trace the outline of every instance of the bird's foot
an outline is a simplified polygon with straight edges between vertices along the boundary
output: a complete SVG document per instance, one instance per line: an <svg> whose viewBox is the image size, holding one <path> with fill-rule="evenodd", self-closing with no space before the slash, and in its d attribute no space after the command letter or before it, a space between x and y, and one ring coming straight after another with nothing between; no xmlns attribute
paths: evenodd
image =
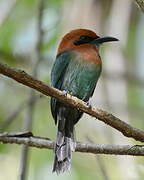
<svg viewBox="0 0 144 180"><path fill-rule="evenodd" d="M65 90L61 91L63 92L63 96L67 96L68 92Z"/></svg>
<svg viewBox="0 0 144 180"><path fill-rule="evenodd" d="M87 101L86 104L88 107L88 108L92 108L92 105L90 101Z"/></svg>

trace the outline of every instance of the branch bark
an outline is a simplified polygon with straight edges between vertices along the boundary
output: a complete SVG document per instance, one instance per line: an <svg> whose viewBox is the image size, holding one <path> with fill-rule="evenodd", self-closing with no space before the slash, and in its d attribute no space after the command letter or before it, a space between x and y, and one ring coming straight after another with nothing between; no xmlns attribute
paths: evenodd
<svg viewBox="0 0 144 180"><path fill-rule="evenodd" d="M101 154L120 155L125 155L140 156L144 156L144 146L140 145L136 145L132 146L128 145L116 145L106 144L108 145L101 144L87 143L83 143L77 142L76 145L76 152L80 152L97 154ZM7 133L0 134L0 142L6 144L23 144L29 146L38 148L53 149L54 147L54 142L52 141L48 138L37 137L32 135L32 133L28 132L24 133L20 132L21 133L11 134L5 134Z"/></svg>
<svg viewBox="0 0 144 180"><path fill-rule="evenodd" d="M123 121L111 114L105 111L88 106L85 102L69 94L68 93L66 97L63 92L44 83L36 79L35 79L31 76L23 71L8 67L8 66L1 63L0 64L0 74L2 74L13 79L22 84L29 87L34 89L43 94L47 96L50 96L55 98L62 102L78 109L81 111L86 113L96 118L121 132L124 136L133 138L134 139L138 141L144 142L144 131L143 131L139 129L135 128Z"/></svg>
<svg viewBox="0 0 144 180"><path fill-rule="evenodd" d="M144 0L135 0L138 6L141 10L143 13L144 11Z"/></svg>

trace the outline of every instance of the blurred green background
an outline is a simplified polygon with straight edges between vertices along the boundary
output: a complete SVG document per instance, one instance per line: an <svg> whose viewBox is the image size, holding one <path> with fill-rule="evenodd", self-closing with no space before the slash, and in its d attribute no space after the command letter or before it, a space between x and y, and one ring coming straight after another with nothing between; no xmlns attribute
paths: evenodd
<svg viewBox="0 0 144 180"><path fill-rule="evenodd" d="M22 69L48 84L50 84L50 73L56 54L59 41L64 34L72 29L81 28L88 28L94 30L99 36L110 35L116 37L120 40L118 43L108 43L101 47L100 53L103 63L103 71L95 92L91 102L95 106L103 109L114 114L123 120L140 129L144 129L144 125L143 121L144 115L144 49L144 14L140 11L132 0L40 0L0 0L0 61L14 67ZM55 180L90 180L94 179L101 180L144 180L144 162L142 157L101 155L95 155L83 153L73 153L72 168L71 172L59 176L52 174L53 154L52 150L47 150L35 148L30 148L28 152L28 161L26 164L27 170L25 179L30 180L46 180L50 179ZM22 131L30 128L36 136L48 137L54 140L56 135L56 129L51 115L49 103L50 98L46 97L41 97L39 93L35 93L28 88L4 76L0 76L0 133L5 132ZM76 127L76 133L77 141L88 142L88 138L92 141L99 144L139 144L133 140L125 137L115 130L101 122L95 120L85 114ZM26 159L22 152L22 146L16 145L6 145L0 144L0 180L13 180L20 179L21 165L24 163L21 157L22 156ZM28 103L34 100L34 103Z"/></svg>

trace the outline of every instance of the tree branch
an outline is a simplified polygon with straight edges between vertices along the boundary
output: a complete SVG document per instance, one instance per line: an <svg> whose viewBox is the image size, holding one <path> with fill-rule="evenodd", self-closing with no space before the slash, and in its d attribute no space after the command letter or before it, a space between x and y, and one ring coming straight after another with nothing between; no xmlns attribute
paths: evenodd
<svg viewBox="0 0 144 180"><path fill-rule="evenodd" d="M81 111L86 113L100 120L121 132L124 136L133 138L134 139L138 141L144 142L144 131L143 131L139 129L135 128L111 114L106 112L102 110L91 107L89 107L86 103L79 99L69 94L68 93L66 97L63 92L44 83L38 80L34 79L34 78L23 71L14 69L9 67L8 66L1 63L0 64L0 74L2 74L15 80L18 82L23 84L24 85L34 89L43 94L47 96L50 96L55 98L61 102L62 102L78 109Z"/></svg>
<svg viewBox="0 0 144 180"><path fill-rule="evenodd" d="M77 152L81 152L97 154L101 154L120 155L127 155L140 156L144 156L144 146L140 145L131 146L129 145L114 145L106 144L108 145L101 144L87 143L83 143L77 142L76 145L76 150ZM21 133L11 134L5 134L7 133L0 134L0 142L4 143L5 144L23 144L28 146L40 148L53 149L54 147L54 142L47 138L45 138L33 136L31 132L27 132L25 133L19 132Z"/></svg>
<svg viewBox="0 0 144 180"><path fill-rule="evenodd" d="M135 0L138 6L141 10L143 13L144 11L144 0Z"/></svg>

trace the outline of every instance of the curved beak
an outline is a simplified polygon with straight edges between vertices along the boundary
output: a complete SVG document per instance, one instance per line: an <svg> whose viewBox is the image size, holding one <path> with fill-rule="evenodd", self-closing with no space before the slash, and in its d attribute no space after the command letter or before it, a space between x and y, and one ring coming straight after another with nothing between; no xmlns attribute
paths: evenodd
<svg viewBox="0 0 144 180"><path fill-rule="evenodd" d="M119 41L118 39L114 37L107 36L105 37L101 37L97 38L92 41L91 40L91 44L99 45L106 42Z"/></svg>

